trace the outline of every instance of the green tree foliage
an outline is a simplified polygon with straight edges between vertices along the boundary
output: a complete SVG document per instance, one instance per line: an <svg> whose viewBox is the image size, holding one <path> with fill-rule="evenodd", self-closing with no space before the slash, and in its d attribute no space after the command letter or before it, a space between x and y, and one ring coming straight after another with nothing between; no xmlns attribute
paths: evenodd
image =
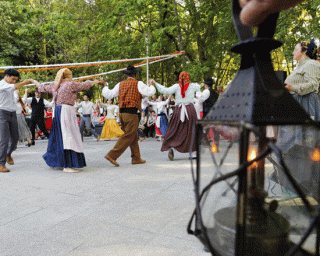
<svg viewBox="0 0 320 256"><path fill-rule="evenodd" d="M5 0L0 2L0 21L2 25L2 32L0 36L0 65L5 66L12 65L51 64L99 61L138 58L146 56L147 41L149 48L149 56L157 56L183 50L186 55L150 65L150 76L168 87L177 81L176 72L184 70L189 71L192 81L201 82L207 77L214 77L218 86L226 87L232 79L239 68L240 56L229 51L231 46L238 41L231 17L231 1L216 0L73 0ZM320 21L320 0L313 0L304 2L296 7L281 13L279 19L275 37L284 43L282 47L273 52L272 56L276 70L285 70L291 73L293 66L292 53L295 43L312 38L320 39L319 25ZM124 67L130 63L119 63L101 66L77 68L72 69L75 77L105 72ZM32 77L42 81L52 81L57 70L44 71L23 73L23 77ZM125 77L119 72L102 77L112 86ZM101 88L95 87L89 93L95 97L101 97ZM144 67L139 79L146 81L146 68ZM141 61L136 61L129 64L134 64Z"/></svg>

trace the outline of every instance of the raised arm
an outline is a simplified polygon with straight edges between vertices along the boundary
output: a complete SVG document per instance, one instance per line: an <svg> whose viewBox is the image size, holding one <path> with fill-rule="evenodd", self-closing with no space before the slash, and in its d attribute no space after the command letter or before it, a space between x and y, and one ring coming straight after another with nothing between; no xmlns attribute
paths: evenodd
<svg viewBox="0 0 320 256"><path fill-rule="evenodd" d="M74 81L75 90L78 92L79 91L81 91L86 90L90 88L94 85L99 84L99 80L95 80L93 81L88 80L84 82L78 82Z"/></svg>
<svg viewBox="0 0 320 256"><path fill-rule="evenodd" d="M175 94L175 93L179 87L179 84L175 84L172 86L168 88L164 87L164 86L157 83L156 81L152 80L151 79L151 83L155 84L155 85L160 93L166 95Z"/></svg>
<svg viewBox="0 0 320 256"><path fill-rule="evenodd" d="M53 107L54 106L54 102L53 101L49 102L48 100L44 99L43 100L45 107Z"/></svg>
<svg viewBox="0 0 320 256"><path fill-rule="evenodd" d="M109 89L107 84L105 84L105 86L102 91L103 98L104 97L108 99L112 99L118 96L119 94L119 87L120 83L118 83L113 89Z"/></svg>
<svg viewBox="0 0 320 256"><path fill-rule="evenodd" d="M32 79L32 83L34 83L38 89L38 91L44 93L42 92L47 93L53 94L54 83L46 84L42 84L40 83L36 80Z"/></svg>
<svg viewBox="0 0 320 256"><path fill-rule="evenodd" d="M24 82L14 84L14 87L16 90L22 87L31 83L32 83L32 79L27 79L23 81Z"/></svg>
<svg viewBox="0 0 320 256"><path fill-rule="evenodd" d="M156 91L154 87L155 86L148 86L141 81L139 81L138 84L138 89L141 94L145 96L152 96L154 95Z"/></svg>

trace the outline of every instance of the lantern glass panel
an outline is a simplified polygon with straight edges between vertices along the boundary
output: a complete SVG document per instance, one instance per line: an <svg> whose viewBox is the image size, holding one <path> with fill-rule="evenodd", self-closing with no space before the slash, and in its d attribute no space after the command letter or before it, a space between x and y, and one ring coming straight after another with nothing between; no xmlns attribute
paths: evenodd
<svg viewBox="0 0 320 256"><path fill-rule="evenodd" d="M320 195L319 191L320 175L320 132L317 126L299 125L293 125L289 126L278 126L276 129L278 130L277 134L276 145L281 151L285 165L284 167L274 153L270 154L267 158L266 163L266 191L268 192L267 203L269 203L273 200L277 200L279 206L276 211L288 220L290 224L289 239L292 243L297 244L310 225L313 214L306 206L297 191L289 180L283 168L287 168L297 184L306 197L312 209L316 209L319 204ZM315 253L316 243L316 229L313 230L307 240L303 245L303 249L307 250L308 252Z"/></svg>
<svg viewBox="0 0 320 256"><path fill-rule="evenodd" d="M212 245L217 251L224 252L229 250L230 252L234 251L234 246L235 236L236 214L234 211L237 201L238 180L237 176L234 176L214 185L204 192L200 204L203 223L207 230L207 233ZM201 153L200 158L201 172L199 186L200 184L200 191L204 191L207 186L211 182L220 178L224 175L230 174L239 168L239 144L240 126L210 123L202 125L202 130L199 148ZM222 214L225 215L222 220L218 216ZM223 212L226 209L228 217Z"/></svg>
<svg viewBox="0 0 320 256"><path fill-rule="evenodd" d="M271 152L259 161L255 161L246 168L247 177L246 183L247 191L246 213L247 217L245 230L246 242L246 254L255 255L252 251L258 251L257 255L265 251L282 255L300 241L310 226L314 212L319 204L320 196L319 190L320 178L320 132L317 126L309 125L274 126L259 126L248 132L247 141L241 141L240 137L251 124L212 121L203 123L198 141L199 145L199 182L201 219L212 248L220 255L235 255L236 230L238 194L239 184L237 175L223 179L224 175L232 174L240 168L240 164L253 160L269 146L263 134L267 135L268 141L273 141L277 149L271 147ZM315 228L302 247L306 252L315 253L317 236ZM303 193L303 198L294 187L287 176L287 170ZM305 199L310 206L305 206ZM247 159L241 160L245 155ZM263 132L258 135L257 131ZM243 154L246 149L247 153Z"/></svg>

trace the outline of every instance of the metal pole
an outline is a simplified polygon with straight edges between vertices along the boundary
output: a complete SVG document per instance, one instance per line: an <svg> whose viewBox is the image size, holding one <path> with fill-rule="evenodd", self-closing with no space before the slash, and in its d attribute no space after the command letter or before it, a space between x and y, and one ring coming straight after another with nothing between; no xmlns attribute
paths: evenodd
<svg viewBox="0 0 320 256"><path fill-rule="evenodd" d="M150 38L146 37L146 44L147 58L147 86L149 82L149 39Z"/></svg>

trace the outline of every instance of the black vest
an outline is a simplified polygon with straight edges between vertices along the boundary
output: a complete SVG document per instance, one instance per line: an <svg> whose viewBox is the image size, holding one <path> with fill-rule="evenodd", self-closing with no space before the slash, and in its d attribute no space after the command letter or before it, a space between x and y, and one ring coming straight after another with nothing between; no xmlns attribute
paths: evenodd
<svg viewBox="0 0 320 256"><path fill-rule="evenodd" d="M209 88L210 95L209 98L205 101L203 103L203 117L207 116L206 115L210 110L217 100L219 96L219 94L214 90L210 87Z"/></svg>
<svg viewBox="0 0 320 256"><path fill-rule="evenodd" d="M32 98L32 100L31 104L32 110L31 119L33 119L44 118L44 114L45 108L44 102L42 98L39 99L39 102L37 102L36 98Z"/></svg>

